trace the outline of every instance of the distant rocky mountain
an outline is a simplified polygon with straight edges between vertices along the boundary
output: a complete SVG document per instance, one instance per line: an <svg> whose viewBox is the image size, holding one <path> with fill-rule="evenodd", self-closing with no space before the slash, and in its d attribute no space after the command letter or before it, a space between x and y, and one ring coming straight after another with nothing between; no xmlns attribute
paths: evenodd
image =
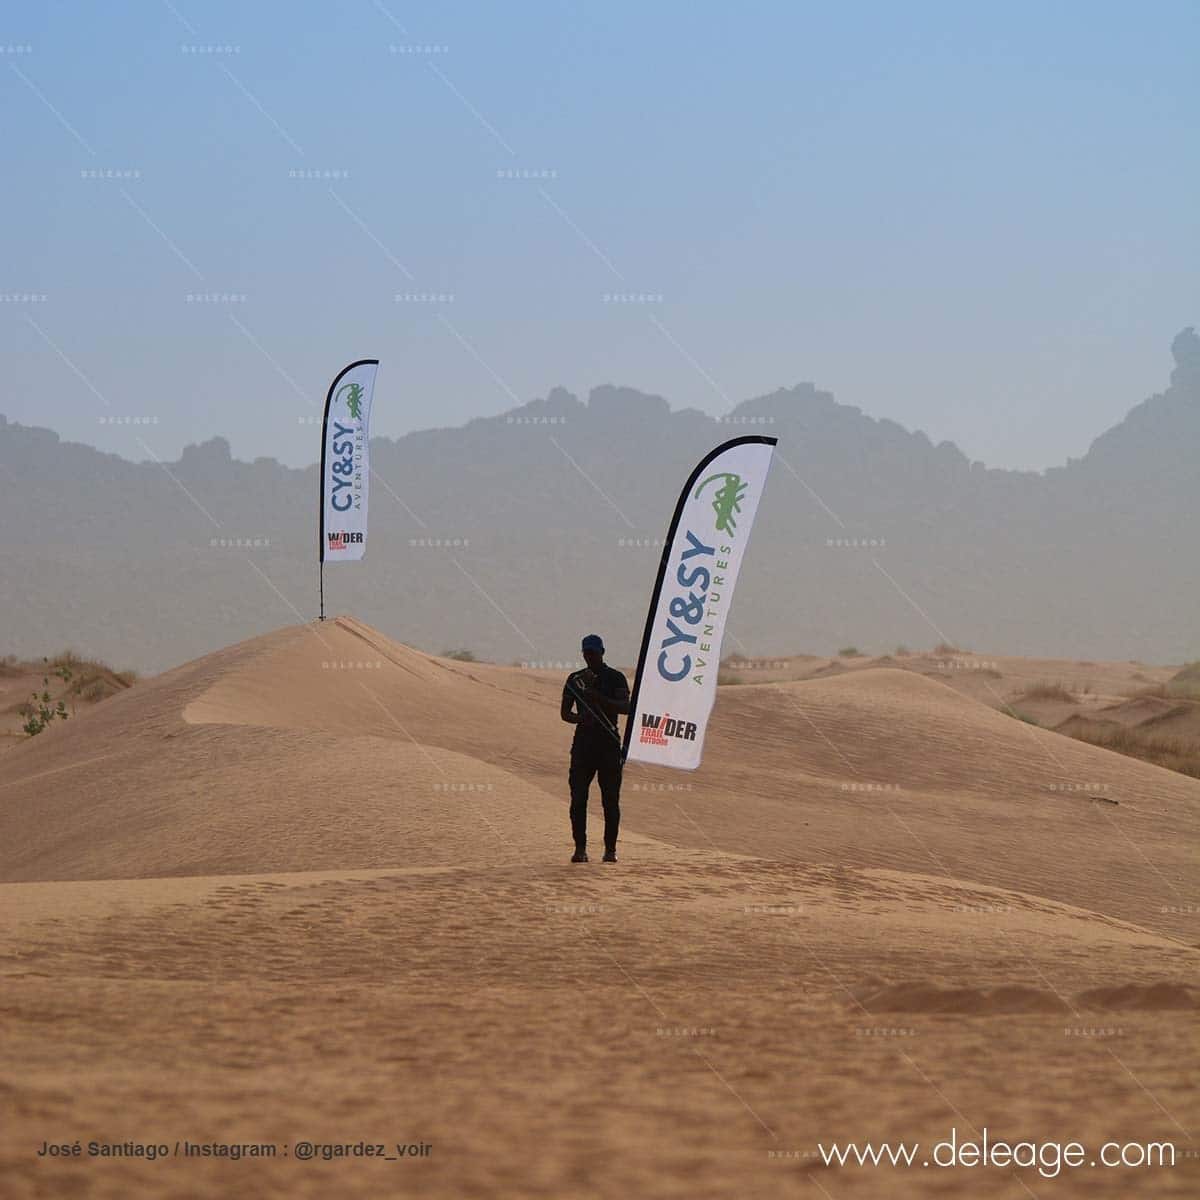
<svg viewBox="0 0 1200 1200"><path fill-rule="evenodd" d="M828 653L847 643L872 652L944 641L1004 653L1179 662L1200 657L1200 337L1190 328L1174 339L1171 384L1094 441L1086 456L1042 473L988 469L951 445L868 416L807 384L746 401L722 421L625 387L598 386L585 403L561 388L499 417L372 442L371 532L366 560L326 570L327 613L349 612L405 642L436 652L459 646L500 662L574 663L580 633L600 630L609 641L611 662L633 662L666 526L682 480L703 452L732 435L766 431L781 439L733 610L727 654ZM270 459L235 461L223 437L186 449L177 463L133 462L0 418L0 472L7 504L2 529L0 652L29 656L71 645L120 666L155 671L317 612L317 468L289 469Z"/></svg>

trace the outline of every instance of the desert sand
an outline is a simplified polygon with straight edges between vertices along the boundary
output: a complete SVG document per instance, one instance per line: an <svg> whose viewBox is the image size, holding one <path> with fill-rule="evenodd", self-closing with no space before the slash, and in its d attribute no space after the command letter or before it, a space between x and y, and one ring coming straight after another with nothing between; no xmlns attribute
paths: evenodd
<svg viewBox="0 0 1200 1200"><path fill-rule="evenodd" d="M629 1197L1186 1196L1200 1187L1200 1107L1196 1099L1198 781L1015 720L972 691L994 677L862 663L720 691L703 767L694 774L626 768L620 864L572 865L565 797L569 728L557 719L562 673L450 661L419 653L346 616L257 637L148 680L3 753L0 780L0 1192L5 1197ZM991 1140L1082 1143L1091 1161L1105 1142L1174 1144L1175 1167L1065 1168L1051 1179L1033 1168L920 1166L939 1140L977 1140L985 1126ZM273 1159L89 1157L88 1142L274 1144ZM914 1166L824 1165L819 1145L921 1142ZM303 1143L382 1144L392 1157L299 1161ZM1118 702L1136 665L1086 664L1101 703ZM42 1144L78 1142L81 1158L38 1156ZM1064 678L1053 663L1027 664L1029 679ZM430 1148L397 1158L396 1143Z"/></svg>

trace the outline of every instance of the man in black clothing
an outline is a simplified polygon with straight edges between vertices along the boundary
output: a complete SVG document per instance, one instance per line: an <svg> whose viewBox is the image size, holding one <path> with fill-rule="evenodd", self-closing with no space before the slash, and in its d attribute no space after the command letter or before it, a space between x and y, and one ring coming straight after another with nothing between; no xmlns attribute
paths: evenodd
<svg viewBox="0 0 1200 1200"><path fill-rule="evenodd" d="M630 695L625 675L603 663L604 645L598 634L583 637L581 650L588 667L569 676L564 686L560 713L562 720L576 726L570 757L570 817L575 849L571 862L587 862L586 835L588 793L592 777L598 775L604 814L605 862L616 862L616 846L620 818L619 797L621 778L621 742L616 717L629 711Z"/></svg>

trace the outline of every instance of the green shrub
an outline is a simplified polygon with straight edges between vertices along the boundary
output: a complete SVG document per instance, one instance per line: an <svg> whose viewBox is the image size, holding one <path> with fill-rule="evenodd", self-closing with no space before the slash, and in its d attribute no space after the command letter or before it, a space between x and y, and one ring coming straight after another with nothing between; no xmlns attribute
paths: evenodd
<svg viewBox="0 0 1200 1200"><path fill-rule="evenodd" d="M22 727L29 736L34 736L46 728L56 717L66 721L68 715L64 701L60 699L54 704L49 692L49 674L43 677L43 689L41 693L36 692L32 693L30 702L22 708L22 714L27 718ZM60 662L50 673L62 679L69 687L72 677L70 666ZM49 659L42 659L49 666Z"/></svg>

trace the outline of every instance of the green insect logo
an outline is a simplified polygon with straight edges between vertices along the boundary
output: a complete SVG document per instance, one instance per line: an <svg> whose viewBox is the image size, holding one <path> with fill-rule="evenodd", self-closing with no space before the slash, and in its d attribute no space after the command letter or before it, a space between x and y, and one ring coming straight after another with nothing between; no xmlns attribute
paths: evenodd
<svg viewBox="0 0 1200 1200"><path fill-rule="evenodd" d="M704 488L714 480L724 480L723 484L714 494L712 506L716 515L716 527L718 531L733 535L736 528L735 515L741 512L741 501L748 486L739 475L731 472L722 472L708 477L697 488L693 498L698 499Z"/></svg>
<svg viewBox="0 0 1200 1200"><path fill-rule="evenodd" d="M356 420L361 420L361 408L363 393L363 386L358 383L348 383L338 390L337 397L339 401L344 393L348 393L345 400L346 406L352 418Z"/></svg>

